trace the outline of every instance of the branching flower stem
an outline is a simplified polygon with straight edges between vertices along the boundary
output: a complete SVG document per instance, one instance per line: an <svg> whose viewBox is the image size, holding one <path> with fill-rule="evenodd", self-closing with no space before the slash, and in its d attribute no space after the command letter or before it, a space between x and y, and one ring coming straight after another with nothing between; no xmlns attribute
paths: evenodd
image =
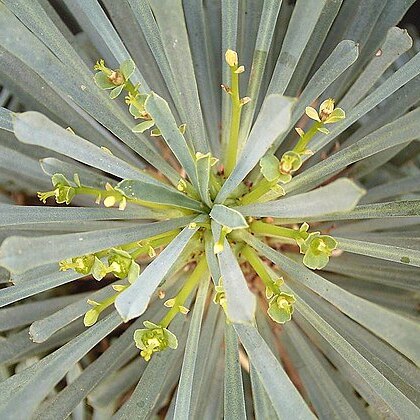
<svg viewBox="0 0 420 420"><path fill-rule="evenodd" d="M205 256L200 259L200 260L193 271L184 284L182 288L178 294L175 298L174 302L171 308L159 324L162 328L167 328L179 311L179 307L182 307L190 294L191 293L208 270L207 266L207 262Z"/></svg>
<svg viewBox="0 0 420 420"><path fill-rule="evenodd" d="M168 244L177 236L179 232L178 231L176 232L171 232L165 236L149 241L144 245L142 246L137 250L131 253L131 255L134 259L140 256L141 255L146 254L149 252L150 248L154 249Z"/></svg>

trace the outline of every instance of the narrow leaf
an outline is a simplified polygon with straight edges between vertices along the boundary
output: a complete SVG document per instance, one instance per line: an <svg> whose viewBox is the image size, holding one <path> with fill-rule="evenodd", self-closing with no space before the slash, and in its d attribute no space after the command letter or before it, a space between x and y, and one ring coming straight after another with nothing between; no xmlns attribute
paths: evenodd
<svg viewBox="0 0 420 420"><path fill-rule="evenodd" d="M188 418L189 416L191 405L191 400L193 392L193 379L196 372L196 367L198 356L198 347L201 330L201 326L207 294L209 282L207 277L203 277L200 284L195 302L184 355L177 393L176 400L174 418Z"/></svg>
<svg viewBox="0 0 420 420"><path fill-rule="evenodd" d="M198 187L201 199L211 208L212 206L212 201L210 197L209 187L212 168L211 170L211 159L212 159L210 154L201 154L196 157L196 172Z"/></svg>
<svg viewBox="0 0 420 420"><path fill-rule="evenodd" d="M184 137L180 132L177 124L166 101L156 94L152 92L145 102L146 111L151 115L154 120L157 127L160 131L167 144L174 154L188 175L191 181L196 183L196 176L195 165L190 148Z"/></svg>
<svg viewBox="0 0 420 420"><path fill-rule="evenodd" d="M56 223L74 221L99 220L154 219L156 212L146 208L127 209L123 211L117 209L97 208L73 208L28 206L6 205L0 204L0 226L12 226L36 223Z"/></svg>
<svg viewBox="0 0 420 420"><path fill-rule="evenodd" d="M149 264L134 283L117 297L115 304L116 308L125 322L141 315L146 309L152 295L159 284L177 260L198 228L191 229L190 227L186 227L159 255L153 262Z"/></svg>
<svg viewBox="0 0 420 420"><path fill-rule="evenodd" d="M216 200L217 203L223 203L226 199L260 160L272 145L276 138L288 128L291 109L293 105L293 100L279 95L269 95L265 100L258 117L253 127L235 168L220 190Z"/></svg>
<svg viewBox="0 0 420 420"><path fill-rule="evenodd" d="M53 262L58 263L60 260L99 251L104 249L123 244L137 241L184 226L192 220L191 216L167 221L141 225L136 228L131 227L116 229L112 229L81 233L46 236L37 238L19 237L10 237L5 240L0 247L0 263L11 271L20 273L34 267Z"/></svg>
<svg viewBox="0 0 420 420"><path fill-rule="evenodd" d="M310 192L265 203L248 205L236 208L245 216L270 217L297 219L304 219L312 217L318 217L322 215L337 212L341 212L345 213L354 209L360 199L366 192L353 182L346 178L341 178L323 187L321 187Z"/></svg>
<svg viewBox="0 0 420 420"><path fill-rule="evenodd" d="M17 138L23 143L41 146L107 172L121 178L136 179L158 183L148 176L147 176L121 159L112 155L84 139L72 133L49 120L48 118L37 112L29 111L21 114L17 114L14 120L14 131Z"/></svg>
<svg viewBox="0 0 420 420"><path fill-rule="evenodd" d="M12 132L13 130L12 116L12 112L4 107L0 107L0 129Z"/></svg>
<svg viewBox="0 0 420 420"><path fill-rule="evenodd" d="M223 287L226 294L226 307L228 319L233 322L240 323L250 323L253 321L256 308L256 297L249 289L239 264L227 240L224 240L224 248L222 252L218 254L221 275L223 280Z"/></svg>
<svg viewBox="0 0 420 420"><path fill-rule="evenodd" d="M246 419L245 399L242 378L241 366L239 360L239 353L238 338L234 328L231 324L225 323L225 364L224 387L224 419L230 420L241 419Z"/></svg>
<svg viewBox="0 0 420 420"><path fill-rule="evenodd" d="M277 414L281 418L285 418L314 419L314 416L282 367L271 351L268 346L255 327L251 325L235 324L234 326L239 338L245 349L255 370L259 377L270 399Z"/></svg>
<svg viewBox="0 0 420 420"><path fill-rule="evenodd" d="M412 266L420 267L420 251L418 250L410 249L398 246L387 245L380 243L369 242L337 237L336 238L339 243L338 247L344 251L382 259Z"/></svg>
<svg viewBox="0 0 420 420"><path fill-rule="evenodd" d="M152 183L142 180L132 180L128 179L122 181L117 185L116 190L124 194L127 198L136 199L149 202L171 206L185 208L201 212L204 206L197 201L192 199L171 187L161 184Z"/></svg>
<svg viewBox="0 0 420 420"><path fill-rule="evenodd" d="M247 228L248 224L242 214L238 211L230 208L223 205L214 205L209 215L214 220L221 225L228 227L233 230Z"/></svg>

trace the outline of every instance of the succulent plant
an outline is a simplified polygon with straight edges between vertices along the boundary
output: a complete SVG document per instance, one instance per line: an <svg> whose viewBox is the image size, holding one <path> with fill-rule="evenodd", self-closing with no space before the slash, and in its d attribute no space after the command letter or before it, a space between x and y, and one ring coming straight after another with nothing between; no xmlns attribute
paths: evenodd
<svg viewBox="0 0 420 420"><path fill-rule="evenodd" d="M0 418L4 419L213 418L241 419L310 418L419 418L420 348L419 300L420 278L420 144L420 59L417 36L395 26L415 0L388 1L298 0L218 0L66 0L62 2L1 0L0 9L0 140L1 232L0 261Z"/></svg>

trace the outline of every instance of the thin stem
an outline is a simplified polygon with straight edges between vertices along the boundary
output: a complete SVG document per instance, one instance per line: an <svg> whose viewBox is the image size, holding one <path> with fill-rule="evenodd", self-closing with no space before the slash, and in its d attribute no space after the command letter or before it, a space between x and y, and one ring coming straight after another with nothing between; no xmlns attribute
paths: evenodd
<svg viewBox="0 0 420 420"><path fill-rule="evenodd" d="M214 170L210 170L210 184L209 182L210 193L211 199L214 200L218 193L221 188L221 184L218 179L218 178L214 172L212 171Z"/></svg>
<svg viewBox="0 0 420 420"><path fill-rule="evenodd" d="M160 246L164 246L171 242L178 234L180 232L176 232L164 237L153 240L144 245L141 246L138 250L131 253L132 258L136 258L143 254L145 254L149 252L150 246L154 249L160 247Z"/></svg>
<svg viewBox="0 0 420 420"><path fill-rule="evenodd" d="M239 74L234 72L237 70L237 66L233 66L235 67L231 67L231 90L230 94L232 99L231 116L230 133L226 156L225 171L226 176L229 176L233 170L236 164L240 124L241 114L242 105L240 101L239 88Z"/></svg>
<svg viewBox="0 0 420 420"><path fill-rule="evenodd" d="M266 287L270 289L275 294L280 294L280 289L273 280L271 276L268 272L265 265L260 258L256 252L250 246L246 245L241 251L241 253L249 263L261 279Z"/></svg>
<svg viewBox="0 0 420 420"><path fill-rule="evenodd" d="M105 198L113 195L116 199L116 201L121 201L124 197L124 195L114 190L102 190L90 187L84 186L79 187L75 187L76 194L80 194L91 195L98 197ZM173 207L166 205L146 201L137 199L126 198L127 202L142 206L158 210L167 211L174 211ZM192 214L193 212L187 209L181 208L176 209L183 214Z"/></svg>
<svg viewBox="0 0 420 420"><path fill-rule="evenodd" d="M124 288L108 298L102 301L96 308L100 308L100 312L104 311L107 308L113 304L118 296L125 290L129 287L129 285L125 285Z"/></svg>
<svg viewBox="0 0 420 420"><path fill-rule="evenodd" d="M270 191L272 187L276 185L277 181L269 181L264 178L259 181L249 193L243 196L240 200L242 205L246 205L257 201L262 196Z"/></svg>
<svg viewBox="0 0 420 420"><path fill-rule="evenodd" d="M301 238L301 233L297 230L278 226L260 221L255 221L250 224L250 230L254 233L261 234L278 237L289 238L296 240Z"/></svg>
<svg viewBox="0 0 420 420"><path fill-rule="evenodd" d="M94 195L96 196L100 195L102 197L107 197L112 196L116 197L117 200L121 200L124 196L122 194L114 190L102 190L91 187L83 186L79 186L81 187L75 187L76 194Z"/></svg>
<svg viewBox="0 0 420 420"><path fill-rule="evenodd" d="M299 154L301 154L305 152L306 148L310 141L318 131L319 128L323 127L324 123L316 121L311 127L299 140L295 147L294 147L293 151Z"/></svg>
<svg viewBox="0 0 420 420"><path fill-rule="evenodd" d="M207 270L207 260L203 256L189 277L184 284L182 288L176 297L174 303L172 307L161 321L159 324L164 328L167 328L173 319L179 311L179 306L183 306L186 300L190 294L199 282Z"/></svg>

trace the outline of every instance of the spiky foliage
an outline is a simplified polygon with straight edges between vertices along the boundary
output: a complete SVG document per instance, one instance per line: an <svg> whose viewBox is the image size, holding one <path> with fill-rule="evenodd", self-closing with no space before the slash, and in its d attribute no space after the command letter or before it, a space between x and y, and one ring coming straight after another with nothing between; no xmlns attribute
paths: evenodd
<svg viewBox="0 0 420 420"><path fill-rule="evenodd" d="M60 17L47 1L5 0L0 1L0 72L3 88L0 99L15 95L8 108L0 109L1 225L1 307L23 301L0 311L1 348L0 418L64 418L73 413L74 418L148 418L157 415L168 418L326 418L419 418L420 327L418 321L420 199L419 194L420 56L406 31L393 27L414 1L270 0L243 1L151 0L63 0L67 9ZM65 24L80 24L81 32L74 36ZM44 204L35 205L35 192Z"/></svg>

